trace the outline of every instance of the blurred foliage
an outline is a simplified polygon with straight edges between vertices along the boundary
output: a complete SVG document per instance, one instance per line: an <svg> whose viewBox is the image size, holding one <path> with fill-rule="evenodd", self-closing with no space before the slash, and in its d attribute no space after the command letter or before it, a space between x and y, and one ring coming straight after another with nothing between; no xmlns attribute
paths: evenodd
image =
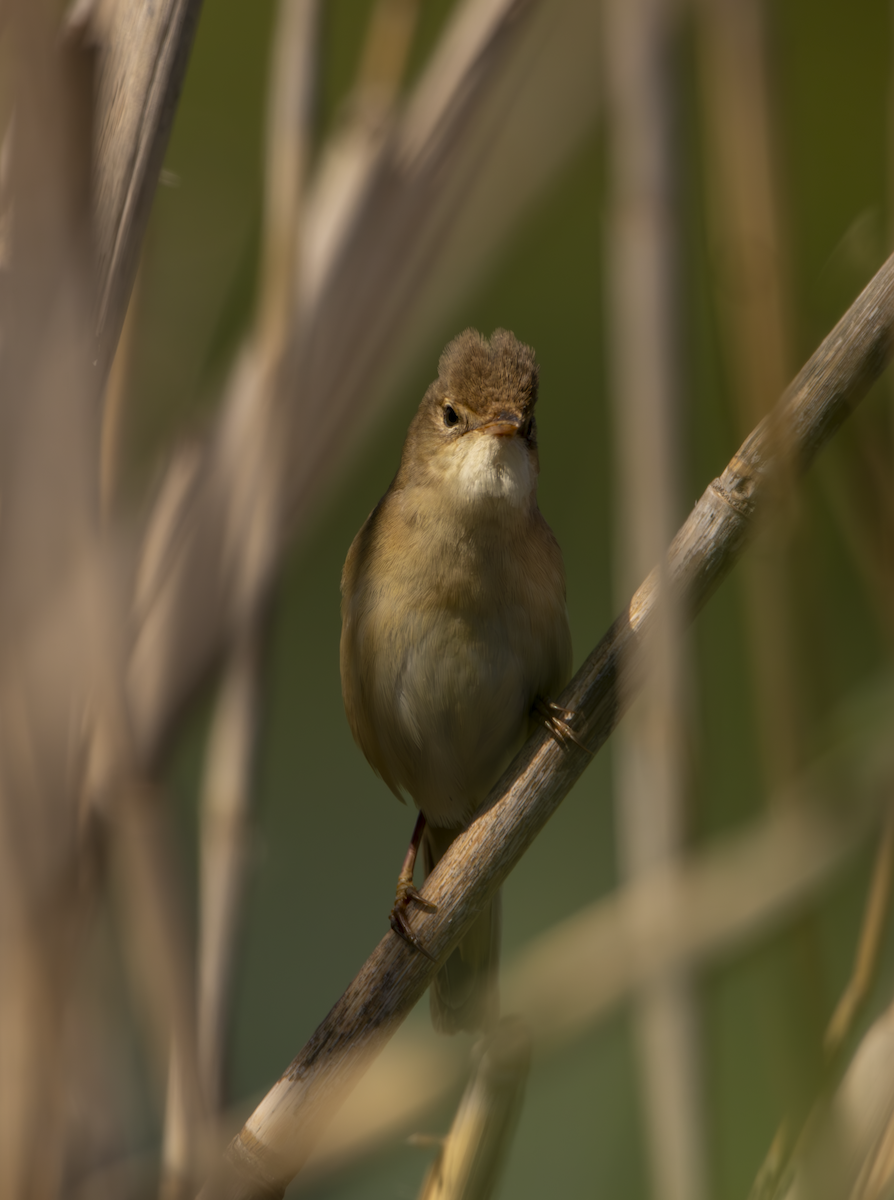
<svg viewBox="0 0 894 1200"><path fill-rule="evenodd" d="M382 933L413 814L397 805L354 747L342 711L338 681L339 573L352 536L392 478L407 423L435 369L440 348L461 328L506 326L536 347L541 366L542 507L564 550L577 663L588 653L611 621L612 460L603 310L604 154L602 130L595 130L506 243L494 268L427 346L416 347L389 409L343 469L310 534L293 550L276 597L266 655L266 694L257 795L257 837L234 1032L231 1095L247 1100L271 1083L314 1029ZM252 304L258 234L265 83L273 7L271 0L219 0L205 7L167 160L173 184L158 192L139 280L138 337L131 377L128 443L132 495L138 496L174 434L206 417ZM876 0L845 8L833 0L777 0L768 10L778 155L795 309L796 359L802 362L883 260L889 243L890 5ZM816 912L702 980L713 1194L722 1200L745 1196L781 1115L815 1077L820 1034L847 976L869 872L864 858L838 883ZM858 486L865 440L890 449L893 411L886 378L834 442L802 488L788 522L800 726L807 755L826 744L835 710L890 669L891 613L870 591L840 517L839 490ZM556 1061L535 1062L524 1114L503 1187L505 1196L645 1196L647 1175L629 1023L621 1013ZM711 602L691 634L692 831L695 842L756 815L769 803L759 744L740 569ZM681 30L679 172L685 513L739 442L719 339L712 248L706 228L700 94L691 13ZM505 888L505 954L616 884L609 755L602 754ZM330 0L326 8L318 119L320 137L331 128L353 80L369 5L365 0ZM373 1164L314 1194L331 1198L413 1196L425 1167L420 1151L386 1148ZM176 751L170 771L183 811L194 808L205 724L199 713ZM451 4L425 3L410 71L415 73L439 33ZM878 999L890 993L894 949L890 937ZM426 1028L427 1001L413 1019Z"/></svg>

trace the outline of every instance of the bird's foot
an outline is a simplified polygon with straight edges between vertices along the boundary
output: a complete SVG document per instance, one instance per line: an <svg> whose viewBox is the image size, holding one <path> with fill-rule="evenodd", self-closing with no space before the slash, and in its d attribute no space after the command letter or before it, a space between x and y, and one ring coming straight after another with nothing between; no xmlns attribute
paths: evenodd
<svg viewBox="0 0 894 1200"><path fill-rule="evenodd" d="M546 728L560 746L566 749L571 742L576 745L591 757L592 753L576 735L569 723L577 716L577 712L562 707L549 700L538 698L535 702L534 708L543 721Z"/></svg>
<svg viewBox="0 0 894 1200"><path fill-rule="evenodd" d="M411 946L433 962L437 961L421 942L410 926L407 914L407 910L410 904L414 904L428 912L437 912L437 906L425 899L413 885L412 876L403 874L399 876L394 905L390 914L390 924L393 931Z"/></svg>

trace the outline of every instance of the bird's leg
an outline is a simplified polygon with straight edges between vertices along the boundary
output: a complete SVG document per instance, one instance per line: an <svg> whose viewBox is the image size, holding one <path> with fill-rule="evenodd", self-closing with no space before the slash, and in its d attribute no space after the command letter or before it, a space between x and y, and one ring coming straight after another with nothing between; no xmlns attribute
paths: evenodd
<svg viewBox="0 0 894 1200"><path fill-rule="evenodd" d="M425 816L420 811L398 880L395 902L390 915L390 924L395 933L431 960L437 961L425 948L410 927L406 910L411 903L417 904L426 911L433 912L437 911L437 906L428 901L418 892L413 883L414 868L425 825Z"/></svg>
<svg viewBox="0 0 894 1200"><path fill-rule="evenodd" d="M573 743L592 757L591 753L576 735L572 729L570 723L577 715L575 711L566 709L545 698L539 697L535 700L533 708L543 722L547 730L563 748L567 748L569 743Z"/></svg>

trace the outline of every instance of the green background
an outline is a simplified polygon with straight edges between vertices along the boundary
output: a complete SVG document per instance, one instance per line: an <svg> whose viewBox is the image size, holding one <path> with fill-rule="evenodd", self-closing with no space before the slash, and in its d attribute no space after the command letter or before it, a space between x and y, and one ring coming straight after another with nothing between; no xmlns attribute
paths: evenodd
<svg viewBox="0 0 894 1200"><path fill-rule="evenodd" d="M459 329L507 327L536 348L541 367L541 507L564 549L576 667L612 620L612 436L605 335L605 138L597 124L501 249L493 268L412 359L417 364L372 429L355 438L346 430L343 466L302 541L290 550L273 605L267 643L252 864L238 978L230 1073L232 1100L258 1098L299 1050L385 931L394 883L413 819L373 774L352 741L342 709L338 679L339 575L351 538L394 475L405 428L436 368L440 349ZM137 336L128 395L128 488L136 506L174 437L209 420L223 375L251 313L258 243L266 76L274 7L268 0L218 0L205 5L166 162L175 177L156 197L141 270ZM794 289L797 361L806 358L886 256L891 34L888 5L879 0L846 6L827 0L781 0L770 7L768 22L787 242ZM868 875L868 855L838 880L815 911L700 977L712 1193L720 1198L744 1197L790 1099L815 1072L820 1034L847 976ZM647 1196L645 1146L629 1013L625 1010L555 1059L535 1059L502 1196ZM889 435L891 404L883 381L804 483L792 533L797 644L793 646L808 750L822 749L835 710L890 669L889 642L833 513L826 477L833 468L850 473L861 428ZM690 826L694 843L766 811L744 620L745 593L737 570L701 615L688 643L692 659ZM680 290L684 509L693 503L735 450L737 425L724 375L705 215L701 105L691 24L684 19L680 35ZM506 958L559 919L612 890L617 882L609 752L598 757L505 886ZM369 5L361 0L325 3L317 130L321 142L354 78ZM425 1152L399 1144L312 1194L329 1197L412 1197L428 1162ZM210 698L199 696L172 757L170 775L190 863L195 853L194 814ZM410 74L417 73L451 6L424 3ZM891 952L875 997L881 1003L891 982ZM426 1129L444 1130L450 1108L426 1118ZM412 1018L423 1032L428 1020L426 1000Z"/></svg>

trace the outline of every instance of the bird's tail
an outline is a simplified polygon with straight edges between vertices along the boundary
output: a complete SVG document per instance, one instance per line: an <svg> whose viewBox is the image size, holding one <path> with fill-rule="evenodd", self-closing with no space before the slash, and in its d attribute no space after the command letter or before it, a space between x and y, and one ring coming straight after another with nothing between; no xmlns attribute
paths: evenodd
<svg viewBox="0 0 894 1200"><path fill-rule="evenodd" d="M501 930L501 897L499 891L483 911L435 977L430 992L432 1021L436 1031L451 1034L463 1031L474 1032L488 1029L497 1021L499 1014L498 973ZM424 836L424 860L427 877L461 831L463 827L437 827L427 823Z"/></svg>

